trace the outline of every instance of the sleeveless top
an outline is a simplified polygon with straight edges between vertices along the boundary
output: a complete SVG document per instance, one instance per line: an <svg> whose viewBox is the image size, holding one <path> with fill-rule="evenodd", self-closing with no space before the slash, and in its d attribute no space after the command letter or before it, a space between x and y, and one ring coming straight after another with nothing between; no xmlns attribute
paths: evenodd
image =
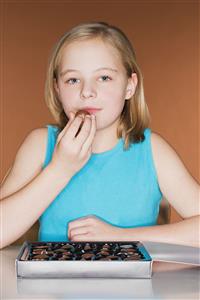
<svg viewBox="0 0 200 300"><path fill-rule="evenodd" d="M151 130L147 127L144 132L145 138L143 142L131 144L129 150L125 151L123 148L124 142L123 138L119 139L115 147L110 150L100 153L93 153L86 164L75 174L64 188L51 203L40 217L39 241L68 241L67 231L68 229L68 223L81 217L89 215L93 215L112 225L127 228L142 226L150 226L156 224L159 211L159 205L162 198L162 194L159 187L151 149ZM46 153L46 157L43 166L44 169L51 161L59 129L55 126L51 125L47 125L48 131L48 139Z"/></svg>

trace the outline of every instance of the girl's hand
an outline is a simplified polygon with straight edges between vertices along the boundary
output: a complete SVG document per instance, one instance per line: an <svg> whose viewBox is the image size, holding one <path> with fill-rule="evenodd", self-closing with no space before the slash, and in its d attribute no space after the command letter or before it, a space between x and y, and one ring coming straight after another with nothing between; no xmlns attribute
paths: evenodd
<svg viewBox="0 0 200 300"><path fill-rule="evenodd" d="M68 227L68 238L72 241L118 241L122 238L123 234L123 229L119 227L113 226L101 220L95 216L86 216L88 217L84 217L74 220L76 221L69 222Z"/></svg>
<svg viewBox="0 0 200 300"><path fill-rule="evenodd" d="M70 112L70 119L67 124L65 128L62 130L58 136L57 142L54 151L51 163L54 169L65 176L66 172L72 176L80 170L86 163L89 159L91 155L92 151L92 144L96 131L96 125L95 116L86 116L81 129L77 136L76 135L83 120L82 116L75 117L74 113Z"/></svg>

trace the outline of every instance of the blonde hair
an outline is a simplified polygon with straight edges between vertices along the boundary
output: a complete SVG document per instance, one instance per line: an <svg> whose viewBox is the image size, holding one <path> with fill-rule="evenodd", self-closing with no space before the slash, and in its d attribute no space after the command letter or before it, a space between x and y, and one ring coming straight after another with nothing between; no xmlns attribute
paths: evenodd
<svg viewBox="0 0 200 300"><path fill-rule="evenodd" d="M124 149L127 150L131 143L136 143L144 141L144 131L149 125L150 118L148 108L145 101L143 83L143 77L139 67L136 61L136 55L130 42L124 33L118 28L103 22L91 22L81 24L73 28L64 35L62 37L58 42L55 47L50 58L45 86L45 100L48 107L53 116L56 121L56 125L62 130L68 122L68 118L56 93L54 86L54 80L58 78L60 64L62 57L63 51L68 44L74 41L96 38L100 38L104 41L110 43L114 48L118 50L128 78L131 77L132 73L136 73L138 81L135 93L130 99L126 100L123 110L121 114L117 130L117 134L118 138L123 137L125 142L124 145Z"/></svg>

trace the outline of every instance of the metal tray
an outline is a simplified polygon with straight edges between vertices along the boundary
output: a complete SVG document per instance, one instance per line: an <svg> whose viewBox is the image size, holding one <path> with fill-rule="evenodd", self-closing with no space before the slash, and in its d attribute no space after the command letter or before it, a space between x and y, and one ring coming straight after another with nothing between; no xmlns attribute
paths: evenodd
<svg viewBox="0 0 200 300"><path fill-rule="evenodd" d="M21 248L18 256L15 261L17 277L40 278L66 278L79 277L114 278L151 278L152 274L152 260L149 254L141 242L137 241L123 241L115 242L111 241L91 242L31 242L25 241ZM71 260L60 260L56 259L52 260L33 260L35 256L31 253L38 251L35 248L43 246L48 246L50 251L56 247L58 252L63 246L70 245L77 249L77 247L82 247L81 249L87 245L91 246L91 250L94 247L104 247L101 245L108 245L113 249L113 247L120 247L120 249L127 249L127 247L131 245L140 256L138 260L125 260L124 258L120 258L120 260Z"/></svg>

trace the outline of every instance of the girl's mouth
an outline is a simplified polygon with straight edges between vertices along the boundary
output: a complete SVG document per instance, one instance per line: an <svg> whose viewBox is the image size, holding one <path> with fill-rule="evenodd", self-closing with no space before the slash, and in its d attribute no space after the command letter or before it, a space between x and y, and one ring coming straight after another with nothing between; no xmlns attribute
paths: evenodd
<svg viewBox="0 0 200 300"><path fill-rule="evenodd" d="M90 107L86 107L81 109L89 113L90 114L95 114L101 110L101 108Z"/></svg>

